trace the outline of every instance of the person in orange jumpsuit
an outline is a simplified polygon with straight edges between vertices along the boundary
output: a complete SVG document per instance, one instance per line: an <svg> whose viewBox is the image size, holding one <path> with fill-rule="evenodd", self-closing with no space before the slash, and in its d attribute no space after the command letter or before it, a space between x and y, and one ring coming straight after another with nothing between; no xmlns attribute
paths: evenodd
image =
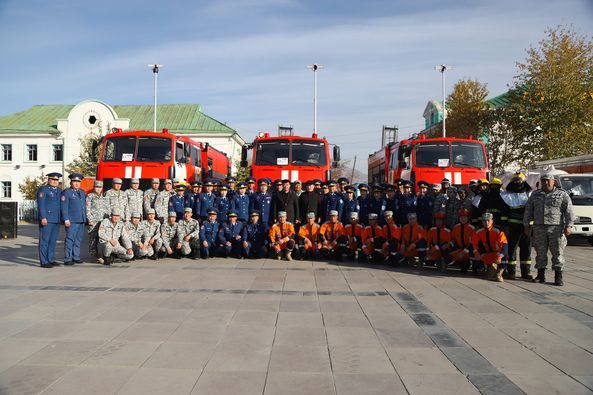
<svg viewBox="0 0 593 395"><path fill-rule="evenodd" d="M399 252L401 239L401 229L395 222L393 216L393 212L389 210L384 212L384 218L386 223L383 229L384 235L386 240L383 244L382 249L386 261L391 264L398 264L406 258Z"/></svg>
<svg viewBox="0 0 593 395"><path fill-rule="evenodd" d="M494 217L492 213L486 212L482 216L483 227L476 231L475 235L472 239L472 243L475 256L475 260L486 266L488 278L498 282L503 282L502 274L505 268L508 257L508 245L505 233L494 227Z"/></svg>
<svg viewBox="0 0 593 395"><path fill-rule="evenodd" d="M340 243L345 249L346 253L350 259L355 260L357 259L357 255L360 256L359 253L362 247L362 237L365 227L359 223L359 216L358 212L350 212L349 215L350 223L344 226L344 232L340 239Z"/></svg>
<svg viewBox="0 0 593 395"><path fill-rule="evenodd" d="M339 214L337 210L329 210L329 220L322 224L320 229L320 233L323 237L323 241L322 246L319 252L319 256L334 258L341 261L343 256L343 249L339 244L338 239L344 234L344 227L338 218Z"/></svg>
<svg viewBox="0 0 593 395"><path fill-rule="evenodd" d="M426 254L426 235L425 231L417 222L417 217L416 213L408 213L408 224L404 225L401 230L401 247L400 251L405 258L408 258L409 263L416 263L420 268L423 264Z"/></svg>
<svg viewBox="0 0 593 395"><path fill-rule="evenodd" d="M368 216L368 223L370 224L365 227L362 238L363 245L362 246L362 250L367 262L382 262L384 257L381 251L383 243L385 242L384 232L382 227L378 223L378 214L374 213L370 213Z"/></svg>
<svg viewBox="0 0 593 395"><path fill-rule="evenodd" d="M430 228L427 234L428 255L427 260L433 263L443 271L445 271L452 260L450 254L451 231L445 227L445 220L446 216L444 212L440 211L434 214L435 227Z"/></svg>
<svg viewBox="0 0 593 395"><path fill-rule="evenodd" d="M460 222L453 227L451 234L451 256L454 262L460 266L462 273L466 273L471 264L471 259L473 248L471 241L472 238L475 233L475 227L470 223L471 217L470 209L463 208L458 211L459 220ZM477 275L477 266L474 271L474 275Z"/></svg>
<svg viewBox="0 0 593 395"><path fill-rule="evenodd" d="M281 210L277 215L278 221L270 228L269 235L270 243L276 254L276 259L281 260L283 252L284 252L288 261L292 261L292 252L295 246L295 232L293 224L287 221L287 213Z"/></svg>
<svg viewBox="0 0 593 395"><path fill-rule="evenodd" d="M316 213L311 212L306 214L306 224L302 224L299 229L297 240L300 259L317 259L319 256L319 251L321 246L319 230L320 232L320 225L315 222L316 217Z"/></svg>

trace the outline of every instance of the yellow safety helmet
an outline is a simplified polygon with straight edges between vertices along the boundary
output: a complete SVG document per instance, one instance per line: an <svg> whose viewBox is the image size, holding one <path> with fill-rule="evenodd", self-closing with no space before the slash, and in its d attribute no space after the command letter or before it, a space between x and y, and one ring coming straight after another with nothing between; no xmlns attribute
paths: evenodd
<svg viewBox="0 0 593 395"><path fill-rule="evenodd" d="M513 174L513 179L519 179L523 181L526 179L524 178L526 178L524 173L520 171L518 171Z"/></svg>
<svg viewBox="0 0 593 395"><path fill-rule="evenodd" d="M502 185L502 180L498 178L494 178L490 181L490 185Z"/></svg>
<svg viewBox="0 0 593 395"><path fill-rule="evenodd" d="M490 182L486 179L480 179L479 182L479 184L484 184L488 185L489 183Z"/></svg>

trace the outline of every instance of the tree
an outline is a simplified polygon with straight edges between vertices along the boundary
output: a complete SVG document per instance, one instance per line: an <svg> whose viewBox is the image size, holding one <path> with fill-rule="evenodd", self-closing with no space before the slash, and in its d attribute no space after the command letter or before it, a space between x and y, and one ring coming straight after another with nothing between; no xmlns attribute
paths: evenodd
<svg viewBox="0 0 593 395"><path fill-rule="evenodd" d="M508 117L510 116L508 107L497 107L490 110L487 115L485 122L487 133L487 147L489 163L489 167L492 174L497 175L503 172L505 168L513 164L524 167L526 161L521 161L526 157L517 157L516 152L520 145L516 140L512 130L509 126Z"/></svg>
<svg viewBox="0 0 593 395"><path fill-rule="evenodd" d="M242 167L241 164L241 160L239 159L235 161L235 168L237 169L235 177L240 181L245 181L245 179L251 175L251 166Z"/></svg>
<svg viewBox="0 0 593 395"><path fill-rule="evenodd" d="M593 42L584 36L578 34L571 28L559 26L545 30L546 37L540 41L538 47L530 47L527 51L527 59L522 63L517 63L518 72L509 95L510 103L506 118L509 127L513 130L514 140L517 145L517 157L526 158L530 165L537 161L593 153Z"/></svg>
<svg viewBox="0 0 593 395"><path fill-rule="evenodd" d="M447 136L465 138L471 135L476 136L482 134L485 128L489 113L489 109L486 98L489 94L486 83L481 83L475 79L461 79L454 85L453 90L447 99L447 116L446 120Z"/></svg>
<svg viewBox="0 0 593 395"><path fill-rule="evenodd" d="M19 190L25 200L36 200L37 191L42 185L46 184L46 176L42 175L34 178L28 177L25 178L22 183L18 185Z"/></svg>
<svg viewBox="0 0 593 395"><path fill-rule="evenodd" d="M79 139L81 147L79 157L75 159L65 167L66 172L70 174L75 173L80 173L87 177L96 177L97 161L92 159L97 159L97 155L93 151L93 145L99 141L100 133L94 130Z"/></svg>

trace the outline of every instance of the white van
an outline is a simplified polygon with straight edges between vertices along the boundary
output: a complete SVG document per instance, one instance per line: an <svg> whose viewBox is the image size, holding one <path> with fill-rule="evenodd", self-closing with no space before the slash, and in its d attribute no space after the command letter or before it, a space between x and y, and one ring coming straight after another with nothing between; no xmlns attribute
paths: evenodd
<svg viewBox="0 0 593 395"><path fill-rule="evenodd" d="M570 196L572 201L575 220L573 228L573 234L587 237L590 244L593 245L593 173L588 173L584 174L556 174L555 177L559 186L567 192Z"/></svg>

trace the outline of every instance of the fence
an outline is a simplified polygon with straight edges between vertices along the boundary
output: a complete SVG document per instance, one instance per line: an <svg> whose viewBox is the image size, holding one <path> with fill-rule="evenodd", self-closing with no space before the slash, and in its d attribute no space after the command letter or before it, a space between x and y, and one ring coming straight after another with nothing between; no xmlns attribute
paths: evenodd
<svg viewBox="0 0 593 395"><path fill-rule="evenodd" d="M36 222L38 214L37 202L34 200L24 200L19 202L18 207L18 220L21 221Z"/></svg>

